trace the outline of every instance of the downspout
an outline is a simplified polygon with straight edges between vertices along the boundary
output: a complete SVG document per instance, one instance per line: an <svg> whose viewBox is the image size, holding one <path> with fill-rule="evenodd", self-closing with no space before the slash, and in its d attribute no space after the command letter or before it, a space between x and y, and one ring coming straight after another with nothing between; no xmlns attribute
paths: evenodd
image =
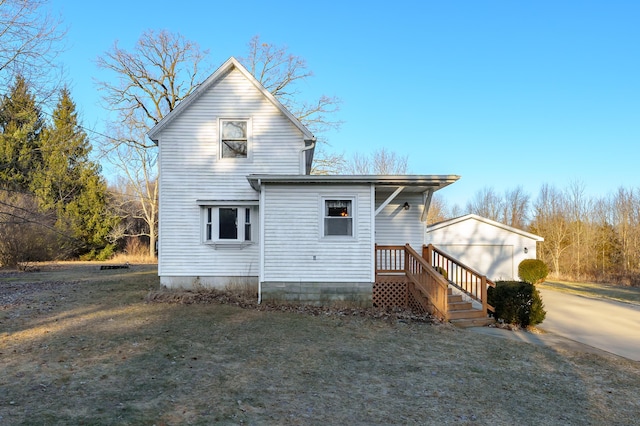
<svg viewBox="0 0 640 426"><path fill-rule="evenodd" d="M259 268L258 291L258 299L257 303L261 305L262 295L262 290L261 286L262 280L264 276L264 193L262 189L261 179L258 179L258 188L260 188L259 203L259 225L260 229L259 236L260 234L259 248L260 246L259 255Z"/></svg>
<svg viewBox="0 0 640 426"><path fill-rule="evenodd" d="M303 173L301 174L306 174L306 163L305 152L309 150L314 148L316 144L316 140L315 135L312 140L310 145L305 147L301 149L300 153L301 157L301 169Z"/></svg>

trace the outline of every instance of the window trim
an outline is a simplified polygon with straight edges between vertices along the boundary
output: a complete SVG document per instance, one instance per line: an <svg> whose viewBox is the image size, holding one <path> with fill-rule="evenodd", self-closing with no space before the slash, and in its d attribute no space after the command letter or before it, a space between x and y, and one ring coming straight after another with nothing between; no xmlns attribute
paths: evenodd
<svg viewBox="0 0 640 426"><path fill-rule="evenodd" d="M256 226L258 215L257 202L242 202L230 203L226 202L216 203L209 203L198 201L201 212L201 243L215 248L222 247L231 247L244 248L248 246L256 244L257 235L256 232ZM219 237L220 215L220 209L224 208L237 209L236 216L237 238L233 239L222 239ZM250 235L248 241L246 233L248 228ZM249 222L246 222L248 210L248 214Z"/></svg>
<svg viewBox="0 0 640 426"><path fill-rule="evenodd" d="M357 196L353 195L345 195L337 194L335 195L324 195L320 197L319 206L320 229L319 234L321 240L329 240L334 241L338 240L349 241L357 239ZM327 201L351 201L351 235L326 235L325 224L326 215L325 214Z"/></svg>
<svg viewBox="0 0 640 426"><path fill-rule="evenodd" d="M251 161L252 157L252 119L247 117L241 118L242 117L232 118L222 117L218 119L218 135L217 139L218 149L218 159L222 161ZM223 157L223 141L222 137L223 127L223 123L231 121L243 121L247 123L246 147L247 153L245 157Z"/></svg>

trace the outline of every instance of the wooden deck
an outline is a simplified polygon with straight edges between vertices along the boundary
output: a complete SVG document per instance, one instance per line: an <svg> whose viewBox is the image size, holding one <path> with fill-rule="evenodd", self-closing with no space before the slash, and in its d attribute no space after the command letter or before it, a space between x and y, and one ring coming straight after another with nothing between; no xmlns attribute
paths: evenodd
<svg viewBox="0 0 640 426"><path fill-rule="evenodd" d="M462 327L485 325L494 321L488 314L494 310L487 302L487 287L496 285L479 273L457 261L431 245L423 247L421 256L408 245L402 246L375 246L376 280L374 285L373 296L374 306L386 307L393 306L407 307L421 313L428 313Z"/></svg>

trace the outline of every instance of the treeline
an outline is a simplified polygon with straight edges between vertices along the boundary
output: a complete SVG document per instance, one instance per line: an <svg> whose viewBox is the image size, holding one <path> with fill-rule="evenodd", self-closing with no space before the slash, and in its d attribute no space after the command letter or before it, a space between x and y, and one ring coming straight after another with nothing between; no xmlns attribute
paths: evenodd
<svg viewBox="0 0 640 426"><path fill-rule="evenodd" d="M586 196L585 186L577 181L563 189L547 184L542 186L536 198L532 199L520 186L501 195L488 187L480 191L466 205L466 213L474 213L527 231L542 236L545 240L537 246L537 256L548 265L552 278L613 283L625 285L640 286L640 188L619 188L610 194L600 197ZM444 209L442 204L436 205L442 218ZM454 210L445 216L456 216L462 212Z"/></svg>
<svg viewBox="0 0 640 426"><path fill-rule="evenodd" d="M91 146L86 133L79 124L75 105L67 88L59 90L57 105L51 114L45 114L25 78L18 75L0 103L0 265L5 266L25 262L83 256L98 257L113 249L108 240L109 233L117 221L116 217L109 213L107 185L100 173L100 166L90 159Z"/></svg>

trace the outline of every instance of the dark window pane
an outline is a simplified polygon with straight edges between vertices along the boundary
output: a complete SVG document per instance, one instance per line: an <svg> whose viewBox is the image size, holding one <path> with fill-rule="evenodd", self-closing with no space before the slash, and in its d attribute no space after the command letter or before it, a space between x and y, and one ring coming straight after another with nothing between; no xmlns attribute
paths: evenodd
<svg viewBox="0 0 640 426"><path fill-rule="evenodd" d="M219 208L219 239L238 239L237 216L237 208Z"/></svg>
<svg viewBox="0 0 640 426"><path fill-rule="evenodd" d="M336 218L325 218L325 236L352 236L352 218L346 218L338 217Z"/></svg>
<svg viewBox="0 0 640 426"><path fill-rule="evenodd" d="M351 200L326 200L326 216L333 217L351 217Z"/></svg>
<svg viewBox="0 0 640 426"><path fill-rule="evenodd" d="M244 233L244 237L245 241L251 241L251 209L249 208L245 208L245 220Z"/></svg>

